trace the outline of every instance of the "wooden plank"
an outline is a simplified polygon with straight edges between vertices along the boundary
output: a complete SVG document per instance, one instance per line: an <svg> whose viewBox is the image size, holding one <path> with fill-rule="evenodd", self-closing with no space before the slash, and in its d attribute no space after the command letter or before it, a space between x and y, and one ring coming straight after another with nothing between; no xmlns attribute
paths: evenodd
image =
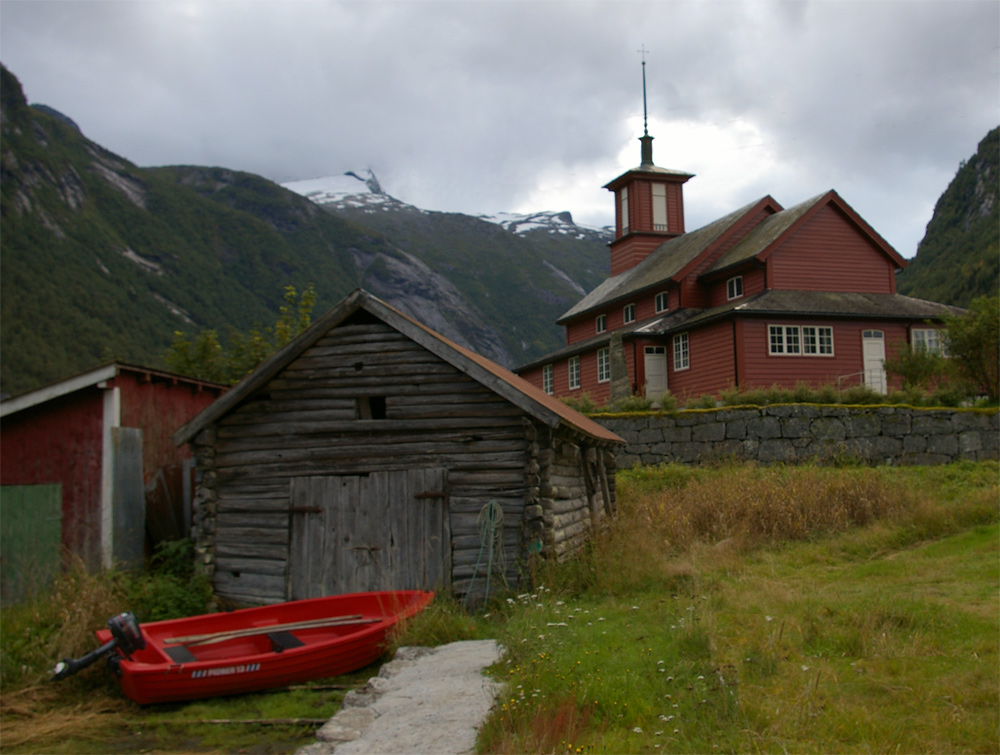
<svg viewBox="0 0 1000 755"><path fill-rule="evenodd" d="M285 529L288 525L289 513L286 509L279 512L251 512L241 511L237 512L219 511L217 518L217 528L221 529L240 528L252 528Z"/></svg>
<svg viewBox="0 0 1000 755"><path fill-rule="evenodd" d="M242 572L237 576L225 571L217 570L213 576L213 582L219 595L231 599L252 602L279 602L284 600L285 588L285 580L283 576L269 575L264 575Z"/></svg>
<svg viewBox="0 0 1000 755"><path fill-rule="evenodd" d="M277 575L284 576L286 567L285 559L277 560L243 557L222 557L217 555L216 562L216 569L237 573L252 573L268 575Z"/></svg>
<svg viewBox="0 0 1000 755"><path fill-rule="evenodd" d="M488 430L499 427L516 426L515 418L502 418L489 421L482 418L433 418L406 420L369 420L278 423L259 424L240 428L224 425L220 426L218 432L220 438L277 435L301 435L321 433L366 432L424 432L428 431L484 428Z"/></svg>
<svg viewBox="0 0 1000 755"><path fill-rule="evenodd" d="M254 541L264 543L287 543L287 528L282 528L278 530L271 528L243 527L228 527L217 534L217 540L244 541Z"/></svg>
<svg viewBox="0 0 1000 755"><path fill-rule="evenodd" d="M294 464L326 460L332 462L346 458L370 458L390 455L394 457L409 454L424 455L433 454L453 460L455 464L470 468L503 469L524 470L524 452L520 449L509 450L502 445L482 448L471 448L466 444L439 444L432 441L397 444L387 448L381 444L324 445L320 447L300 447L246 451L217 454L216 466L219 471L232 467L269 464L274 465L285 463Z"/></svg>
<svg viewBox="0 0 1000 755"><path fill-rule="evenodd" d="M509 425L492 430L443 432L434 434L434 441L445 446L450 444L457 448L466 448L476 451L518 450L525 453L529 445L516 425ZM359 439L359 433L329 433L331 434L287 435L280 440L281 448L298 448L319 446L356 445ZM273 436L236 436L220 439L216 447L217 453L228 453L273 448L277 442ZM375 434L365 433L364 438L375 438L381 446L403 446L417 442L426 442L427 434L406 434L392 432ZM273 495L288 493L283 490L277 490ZM249 488L249 494L255 494L256 488Z"/></svg>
<svg viewBox="0 0 1000 755"><path fill-rule="evenodd" d="M289 546L285 543L277 543L265 544L241 541L237 542L222 540L215 543L215 555L217 559L228 557L249 558L256 558L268 560L284 560L288 558Z"/></svg>

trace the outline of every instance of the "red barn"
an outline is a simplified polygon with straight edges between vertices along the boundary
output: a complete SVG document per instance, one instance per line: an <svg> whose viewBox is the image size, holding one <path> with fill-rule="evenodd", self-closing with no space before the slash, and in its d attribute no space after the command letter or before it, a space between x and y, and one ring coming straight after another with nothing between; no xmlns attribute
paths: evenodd
<svg viewBox="0 0 1000 755"><path fill-rule="evenodd" d="M847 386L861 384L885 393L888 387L883 361L901 348L937 348L942 316L960 309L896 294L895 273L909 264L833 190L785 210L769 195L697 230L685 233L683 187L692 174L660 168L652 162L652 136L641 137L641 164L605 185L616 197L616 236L610 245L611 275L558 320L566 329L566 347L519 368L517 373L548 393L563 397L589 397L600 405L629 394L656 399L668 390L681 399L728 390L806 384Z"/></svg>
<svg viewBox="0 0 1000 755"><path fill-rule="evenodd" d="M146 529L156 539L186 534L184 517L189 510L191 464L188 450L175 447L170 434L222 394L224 386L133 365L110 363L60 382L0 402L0 482L2 493L5 579L9 570L19 572L24 565L10 563L17 551L58 564L60 549L79 556L90 569L141 558Z"/></svg>

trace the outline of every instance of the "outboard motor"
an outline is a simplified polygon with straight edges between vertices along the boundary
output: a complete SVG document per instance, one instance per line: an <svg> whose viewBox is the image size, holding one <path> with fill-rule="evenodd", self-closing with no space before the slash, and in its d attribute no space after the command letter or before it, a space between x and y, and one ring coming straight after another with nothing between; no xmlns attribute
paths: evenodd
<svg viewBox="0 0 1000 755"><path fill-rule="evenodd" d="M108 626L113 638L100 647L78 659L64 659L55 666L51 681L56 681L64 679L76 673L92 664L100 658L110 654L116 649L120 649L124 656L130 660L133 652L144 649L146 644L137 620L131 612L124 612L109 619Z"/></svg>

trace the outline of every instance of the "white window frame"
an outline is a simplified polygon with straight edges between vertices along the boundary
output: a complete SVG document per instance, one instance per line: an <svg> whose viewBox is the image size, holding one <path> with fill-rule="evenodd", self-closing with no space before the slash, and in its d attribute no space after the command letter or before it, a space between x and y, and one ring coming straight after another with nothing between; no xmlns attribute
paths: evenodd
<svg viewBox="0 0 1000 755"><path fill-rule="evenodd" d="M817 356L830 357L834 356L833 328L829 326L801 326L802 340L802 356Z"/></svg>
<svg viewBox="0 0 1000 755"><path fill-rule="evenodd" d="M666 184L658 183L652 183L652 219L654 231L668 231L667 199Z"/></svg>
<svg viewBox="0 0 1000 755"><path fill-rule="evenodd" d="M542 377L543 391L547 394L553 394L554 390L553 369L552 364L543 366Z"/></svg>
<svg viewBox="0 0 1000 755"><path fill-rule="evenodd" d="M946 357L946 352L941 337L939 329L935 328L913 328L911 331L911 350L915 352L922 349L932 354L939 354Z"/></svg>
<svg viewBox="0 0 1000 755"><path fill-rule="evenodd" d="M621 235L623 236L629 233L629 205L628 186L624 186L620 191L620 197L621 229Z"/></svg>
<svg viewBox="0 0 1000 755"><path fill-rule="evenodd" d="M579 389L581 385L580 360L580 356L574 356L569 358L568 363L568 385L571 390Z"/></svg>
<svg viewBox="0 0 1000 755"><path fill-rule="evenodd" d="M595 319L595 332L599 334L606 331L606 314L600 314Z"/></svg>
<svg viewBox="0 0 1000 755"><path fill-rule="evenodd" d="M686 331L685 333L678 334L673 337L673 350L674 372L690 369L690 355L689 336Z"/></svg>
<svg viewBox="0 0 1000 755"><path fill-rule="evenodd" d="M834 349L833 328L829 326L806 326L778 324L768 324L768 355L773 356L789 356L793 357L806 356L834 357Z"/></svg>
<svg viewBox="0 0 1000 755"><path fill-rule="evenodd" d="M598 349L597 353L598 371L598 383L610 382L610 360L609 347L604 348Z"/></svg>
<svg viewBox="0 0 1000 755"><path fill-rule="evenodd" d="M744 294L743 279L743 275L735 276L727 280L727 300L731 301L735 299L742 298Z"/></svg>
<svg viewBox="0 0 1000 755"><path fill-rule="evenodd" d="M655 300L655 312L658 313L664 312L669 310L669 292L665 292L656 293Z"/></svg>
<svg viewBox="0 0 1000 755"><path fill-rule="evenodd" d="M630 303L623 308L623 324L629 324L635 322L636 318L636 306L634 303Z"/></svg>

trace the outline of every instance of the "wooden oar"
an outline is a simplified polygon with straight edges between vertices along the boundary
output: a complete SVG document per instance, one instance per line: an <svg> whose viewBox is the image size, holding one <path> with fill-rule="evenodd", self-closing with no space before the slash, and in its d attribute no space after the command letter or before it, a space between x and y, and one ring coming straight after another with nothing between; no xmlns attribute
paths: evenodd
<svg viewBox="0 0 1000 755"><path fill-rule="evenodd" d="M374 623L382 620L381 618L363 619L361 614L356 615L332 617L279 624L265 625L240 629L225 630L197 635L168 638L161 641L165 644L197 644L212 641L217 641L221 638L228 639L280 631L287 631L357 623Z"/></svg>

